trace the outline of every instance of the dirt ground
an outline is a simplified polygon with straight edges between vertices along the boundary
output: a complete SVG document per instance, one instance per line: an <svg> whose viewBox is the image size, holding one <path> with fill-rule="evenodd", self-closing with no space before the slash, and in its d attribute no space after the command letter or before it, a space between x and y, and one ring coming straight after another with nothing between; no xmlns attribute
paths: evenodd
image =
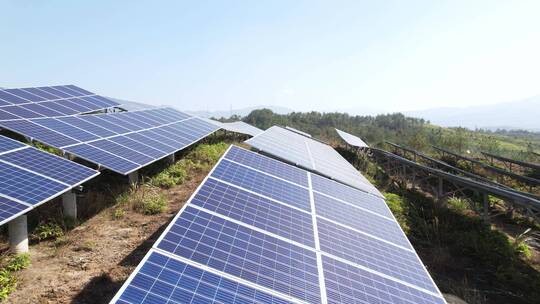
<svg viewBox="0 0 540 304"><path fill-rule="evenodd" d="M111 207L104 209L65 234L65 244L59 245L51 241L43 242L30 246L31 265L26 269L18 273L19 282L17 288L8 298L7 303L106 303L112 298L129 275L154 243L165 228L207 174L203 173L197 176L193 176L183 184L169 190L165 190L169 203L167 212L156 215L144 215L128 210L122 219L113 219Z"/></svg>

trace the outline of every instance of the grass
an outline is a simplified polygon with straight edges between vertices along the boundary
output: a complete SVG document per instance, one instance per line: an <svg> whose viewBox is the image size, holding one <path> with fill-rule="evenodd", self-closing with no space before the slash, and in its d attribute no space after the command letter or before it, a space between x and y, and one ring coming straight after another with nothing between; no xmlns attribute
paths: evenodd
<svg viewBox="0 0 540 304"><path fill-rule="evenodd" d="M60 225L53 221L42 223L37 225L32 234L31 239L39 242L45 240L52 239L56 239L64 235L64 231Z"/></svg>
<svg viewBox="0 0 540 304"><path fill-rule="evenodd" d="M530 252L524 237L519 237L514 241L485 223L479 217L463 211L468 205L467 201L450 198L448 207L440 207L431 199L418 192L407 191L385 194L389 206L429 269L441 291L455 294L471 304L496 303L534 303L540 296L540 274L525 261Z"/></svg>
<svg viewBox="0 0 540 304"><path fill-rule="evenodd" d="M6 300L10 293L14 291L17 285L17 281L16 272L26 268L30 265L30 256L27 254L21 254L17 255L6 255L0 258L0 301Z"/></svg>
<svg viewBox="0 0 540 304"><path fill-rule="evenodd" d="M118 206L113 213L113 218L119 219L123 217L125 212L123 208L129 208L143 214L149 214L149 215L161 213L165 211L167 207L167 200L164 194L160 192L159 188L153 186L149 184L143 184L143 185L131 187L129 191L123 193L118 196L117 201Z"/></svg>

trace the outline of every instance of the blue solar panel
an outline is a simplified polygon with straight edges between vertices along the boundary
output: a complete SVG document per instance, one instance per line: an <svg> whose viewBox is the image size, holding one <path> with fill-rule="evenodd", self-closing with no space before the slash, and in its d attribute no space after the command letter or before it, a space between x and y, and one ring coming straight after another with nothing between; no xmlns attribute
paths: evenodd
<svg viewBox="0 0 540 304"><path fill-rule="evenodd" d="M46 118L42 119L36 119L31 121L42 126L64 135L68 136L82 142L96 139L100 138L96 135L92 134L74 126L65 123L57 119L53 118Z"/></svg>
<svg viewBox="0 0 540 304"><path fill-rule="evenodd" d="M165 234L163 238L156 246L161 249L229 274L297 298L302 299L310 303L320 303L320 293L315 252L313 252L225 220L188 206Z"/></svg>
<svg viewBox="0 0 540 304"><path fill-rule="evenodd" d="M398 224L393 220L387 219L367 212L358 208L354 207L320 194L314 192L314 197L316 214L369 234L383 239L398 245L408 248L412 248Z"/></svg>
<svg viewBox="0 0 540 304"><path fill-rule="evenodd" d="M112 154L94 147L87 144L82 144L80 145L73 146L65 149L66 151L84 159L100 164L107 168L120 173L126 174L130 172L139 168L139 165L126 159L121 158Z"/></svg>
<svg viewBox="0 0 540 304"><path fill-rule="evenodd" d="M98 140L100 141L91 142L90 145L101 149L110 153L121 157L129 160L140 165L143 165L152 161L155 160L151 157L135 151L131 149L118 144L113 142L109 140Z"/></svg>
<svg viewBox="0 0 540 304"><path fill-rule="evenodd" d="M169 146L181 148L188 144L187 143L186 141L180 141L176 137L174 140L170 134L171 133L166 133L162 131L157 128L149 130L142 131L138 134L151 138Z"/></svg>
<svg viewBox="0 0 540 304"><path fill-rule="evenodd" d="M183 146L187 145L193 141L193 140L189 139L188 137L184 136L178 132L174 132L174 130L171 131L169 127L167 126L160 126L162 127L155 128L150 131L152 131L161 134L161 135L172 139L179 143Z"/></svg>
<svg viewBox="0 0 540 304"><path fill-rule="evenodd" d="M55 147L61 147L71 145L78 143L78 141L33 123L28 121L2 121L2 126L8 129L19 133Z"/></svg>
<svg viewBox="0 0 540 304"><path fill-rule="evenodd" d="M38 88L25 88L21 90L23 90L35 95L41 97L46 100L52 100L59 99L59 97L50 93L46 91L41 90Z"/></svg>
<svg viewBox="0 0 540 304"><path fill-rule="evenodd" d="M45 153L33 148L28 148L5 154L0 155L0 159L16 165L55 179L68 184L74 185L95 175L96 171L68 160L46 153Z"/></svg>
<svg viewBox="0 0 540 304"><path fill-rule="evenodd" d="M122 119L117 116L121 115L122 114L107 114L103 115L98 115L99 118L107 121L110 123L121 126L126 129L130 131L138 131L144 129L140 124L135 124Z"/></svg>
<svg viewBox="0 0 540 304"><path fill-rule="evenodd" d="M43 115L37 113L30 110L26 109L21 106L4 106L6 107L2 107L2 110L7 112L13 115L15 115L22 118L32 118L43 117Z"/></svg>
<svg viewBox="0 0 540 304"><path fill-rule="evenodd" d="M55 111L60 113L65 116L65 115L69 115L78 114L79 112L71 108L66 107L61 104L61 101L49 101L45 102L39 103L41 106Z"/></svg>
<svg viewBox="0 0 540 304"><path fill-rule="evenodd" d="M28 92L24 91L20 89L6 89L5 91L12 94L29 101L32 102L44 101L45 99L41 97L34 95Z"/></svg>
<svg viewBox="0 0 540 304"><path fill-rule="evenodd" d="M39 89L46 92L58 97L59 98L68 98L72 96L59 90L52 87L38 87L38 89Z"/></svg>
<svg viewBox="0 0 540 304"><path fill-rule="evenodd" d="M0 120L7 120L20 119L22 118L11 113L4 111L0 109Z"/></svg>
<svg viewBox="0 0 540 304"><path fill-rule="evenodd" d="M106 120L99 117L101 115L83 115L85 116L80 116L79 118L85 121L99 126L117 134L127 133L131 131L130 130L121 126L119 126Z"/></svg>
<svg viewBox="0 0 540 304"><path fill-rule="evenodd" d="M436 288L428 274L424 269L420 261L414 252L405 250L388 244L332 223L318 217L317 222L321 250L352 262L426 289L434 292L438 292Z"/></svg>
<svg viewBox="0 0 540 304"><path fill-rule="evenodd" d="M137 117L133 116L131 112L121 112L113 115L119 120L136 126L137 126L137 130L145 129L155 127L159 125L160 124L153 123L149 123L144 120L142 120Z"/></svg>
<svg viewBox="0 0 540 304"><path fill-rule="evenodd" d="M315 174L311 174L312 178L312 186L314 190L342 200L349 203L377 213L390 218L393 218L391 213L384 200L378 197L356 189Z"/></svg>
<svg viewBox="0 0 540 304"><path fill-rule="evenodd" d="M37 204L49 199L53 196L66 191L70 187L60 183L21 169L5 163L0 163L0 193L4 194L10 197L32 204Z"/></svg>
<svg viewBox="0 0 540 304"><path fill-rule="evenodd" d="M154 126L158 126L162 124L163 123L159 121L152 118L145 114L147 112L145 111L136 111L132 112L127 112L124 114L134 119L136 119L147 124L147 125Z"/></svg>
<svg viewBox="0 0 540 304"><path fill-rule="evenodd" d="M118 136L108 139L114 143L122 145L131 149L146 154L154 159L158 159L164 157L168 152L161 151L142 143L138 141L133 140L125 136Z"/></svg>
<svg viewBox="0 0 540 304"><path fill-rule="evenodd" d="M264 156L258 155L241 148L234 146L232 146L225 158L233 161L238 162L250 167L267 173L301 185L307 187L308 183L307 175L305 171L293 166L288 165L282 162Z"/></svg>
<svg viewBox="0 0 540 304"><path fill-rule="evenodd" d="M42 105L44 103L33 103L29 104L21 105L20 107L26 110L28 110L36 113L42 116L47 117L63 116L64 114L62 113L46 107Z"/></svg>
<svg viewBox="0 0 540 304"><path fill-rule="evenodd" d="M0 136L0 153L3 152L9 151L15 149L21 148L27 146L19 142L3 136Z"/></svg>
<svg viewBox="0 0 540 304"><path fill-rule="evenodd" d="M288 204L307 211L311 211L310 204L309 193L307 189L298 186L256 171L226 160L222 160L213 171L212 176L221 180L232 183L244 188Z"/></svg>
<svg viewBox="0 0 540 304"><path fill-rule="evenodd" d="M0 197L0 223L2 224L19 215L31 209L32 208L28 206L12 200L2 197Z"/></svg>
<svg viewBox="0 0 540 304"><path fill-rule="evenodd" d="M217 303L258 303L285 304L290 302L248 286L184 263L156 252L152 252L134 278L119 298L118 303Z"/></svg>
<svg viewBox="0 0 540 304"><path fill-rule="evenodd" d="M259 228L269 232L311 247L315 248L314 241L314 235L311 214L299 211L263 198L258 196L209 178L192 200L192 204L202 207L208 210L213 211L231 218Z"/></svg>
<svg viewBox="0 0 540 304"><path fill-rule="evenodd" d="M0 90L0 99L2 99L2 100L10 103L11 104L20 104L29 102L29 101L9 93L4 90Z"/></svg>
<svg viewBox="0 0 540 304"><path fill-rule="evenodd" d="M167 144L157 140L159 140L160 139L155 140L156 138L147 137L141 133L133 133L125 135L125 137L143 143L147 144L157 149L165 152L169 154L170 153L175 151L176 149L175 147Z"/></svg>
<svg viewBox="0 0 540 304"><path fill-rule="evenodd" d="M406 304L445 304L443 299L407 286L364 270L338 261L327 257L323 256L323 266L328 303L356 303L369 304L373 303Z"/></svg>
<svg viewBox="0 0 540 304"><path fill-rule="evenodd" d="M95 134L101 137L107 137L112 136L117 134L96 124L87 121L78 117L63 117L61 118L56 118L60 121L69 124L78 128L86 131L90 133Z"/></svg>

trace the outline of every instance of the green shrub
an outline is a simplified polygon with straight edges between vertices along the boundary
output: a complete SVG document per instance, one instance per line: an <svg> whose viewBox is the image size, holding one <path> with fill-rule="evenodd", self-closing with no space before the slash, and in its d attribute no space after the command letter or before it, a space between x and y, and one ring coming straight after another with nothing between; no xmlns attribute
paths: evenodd
<svg viewBox="0 0 540 304"><path fill-rule="evenodd" d="M23 253L25 254L20 254L9 257L5 269L12 272L21 270L27 268L30 264L30 255L27 253Z"/></svg>
<svg viewBox="0 0 540 304"><path fill-rule="evenodd" d="M176 163L170 166L155 176L150 179L150 184L156 187L166 188L170 188L176 185L182 184L185 180L187 176L187 172L188 168L184 160L181 160Z"/></svg>
<svg viewBox="0 0 540 304"><path fill-rule="evenodd" d="M532 254L529 247L526 242L521 241L523 242L518 242L514 244L514 248L515 248L517 254L524 257L524 258L529 259L532 257Z"/></svg>
<svg viewBox="0 0 540 304"><path fill-rule="evenodd" d="M165 211L167 205L167 201L164 195L163 194L159 194L157 195L153 195L147 196L142 199L141 204L140 210L145 214L147 214L151 215L161 213Z"/></svg>
<svg viewBox="0 0 540 304"><path fill-rule="evenodd" d="M55 239L64 235L64 231L63 230L57 223L53 222L50 222L46 223L42 223L37 226L34 230L33 234L32 235L32 239L39 241L41 241L49 239Z"/></svg>
<svg viewBox="0 0 540 304"><path fill-rule="evenodd" d="M406 203L402 197L396 194L392 193L385 193L384 195L388 206L398 222L402 228L406 233L409 231L409 227L407 223L407 219L404 208Z"/></svg>
<svg viewBox="0 0 540 304"><path fill-rule="evenodd" d="M21 254L17 255L9 255L2 257L1 262L2 267L0 269L0 301L7 299L8 295L15 290L17 283L17 279L14 273L17 271L27 268L30 264L30 258L29 254Z"/></svg>
<svg viewBox="0 0 540 304"><path fill-rule="evenodd" d="M124 217L125 213L124 209L120 208L118 208L114 210L112 215L113 219L120 219Z"/></svg>
<svg viewBox="0 0 540 304"><path fill-rule="evenodd" d="M466 210L470 208L470 203L467 199L455 197L452 197L448 199L448 206L452 209L458 211L462 211Z"/></svg>

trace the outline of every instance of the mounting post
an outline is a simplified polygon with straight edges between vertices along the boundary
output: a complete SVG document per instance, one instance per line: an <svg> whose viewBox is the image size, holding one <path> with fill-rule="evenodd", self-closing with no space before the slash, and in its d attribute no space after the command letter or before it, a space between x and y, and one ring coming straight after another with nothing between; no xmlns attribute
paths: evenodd
<svg viewBox="0 0 540 304"><path fill-rule="evenodd" d="M483 193L483 218L485 222L488 222L489 218L489 196L487 193Z"/></svg>
<svg viewBox="0 0 540 304"><path fill-rule="evenodd" d="M172 154L167 156L167 162L170 164L174 164L175 162L175 155L173 152Z"/></svg>
<svg viewBox="0 0 540 304"><path fill-rule="evenodd" d="M73 219L77 219L77 197L75 193L71 191L67 192L62 195L62 200L63 210L64 216Z"/></svg>
<svg viewBox="0 0 540 304"><path fill-rule="evenodd" d="M139 176L138 171L134 171L128 174L128 180L130 185L137 185L139 180Z"/></svg>
<svg viewBox="0 0 540 304"><path fill-rule="evenodd" d="M9 234L9 239L10 251L16 254L29 252L28 242L27 221L27 215L22 215L9 222L8 226Z"/></svg>

